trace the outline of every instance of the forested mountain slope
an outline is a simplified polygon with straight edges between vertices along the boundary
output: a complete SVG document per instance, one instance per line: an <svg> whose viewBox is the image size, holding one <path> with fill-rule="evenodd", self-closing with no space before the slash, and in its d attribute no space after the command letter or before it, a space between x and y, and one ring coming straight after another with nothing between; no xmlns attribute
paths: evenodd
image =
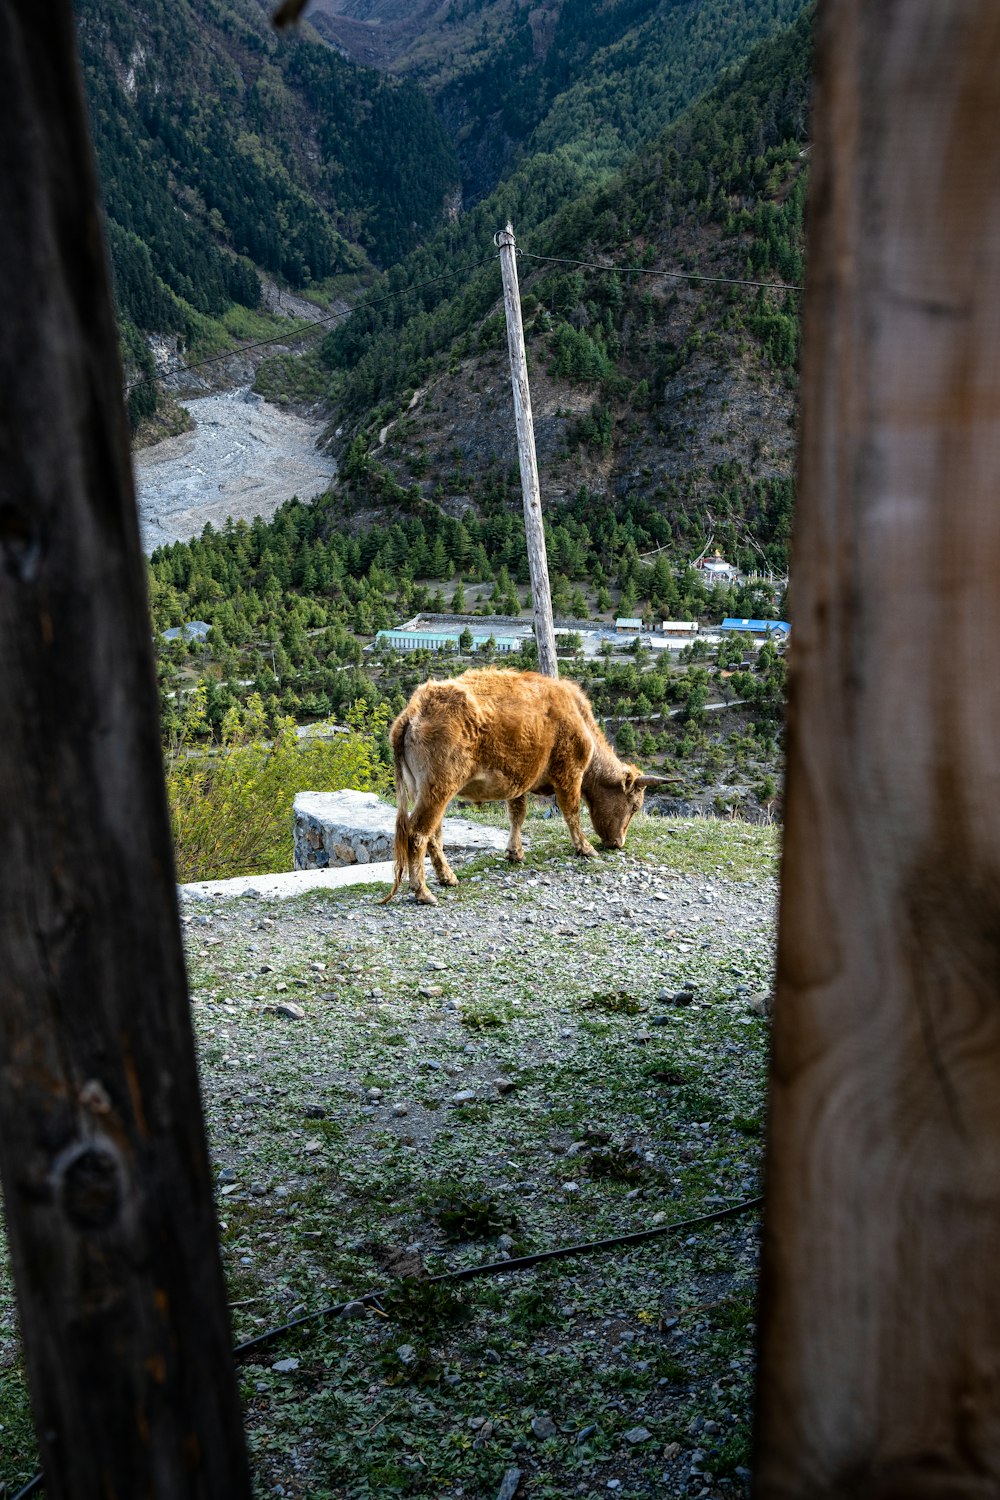
<svg viewBox="0 0 1000 1500"><path fill-rule="evenodd" d="M433 88L456 74L502 33L518 6L518 0L313 0L308 16L322 36L357 61L414 77ZM545 0L534 8L540 13L557 10L566 0Z"/></svg>
<svg viewBox="0 0 1000 1500"><path fill-rule="evenodd" d="M546 16L547 24L539 24L539 10L524 4L515 10L501 44L493 46L439 92L439 107L457 141L467 190L480 196L521 157L564 150L594 176L623 166L631 152L654 137L759 42L780 31L800 14L806 0L617 0L572 0Z"/></svg>
<svg viewBox="0 0 1000 1500"><path fill-rule="evenodd" d="M568 147L594 172L622 166L629 152L652 137L754 45L791 22L802 11L804 0L571 0L544 0L536 5L507 0L433 0L402 6L398 0L317 0L311 12L319 32L357 58L419 78L432 93L458 145L467 197L482 197L524 156Z"/></svg>
<svg viewBox="0 0 1000 1500"><path fill-rule="evenodd" d="M350 64L308 33L280 38L255 0L76 0L78 31L106 209L118 300L127 346L136 329L196 337L205 318L218 318L235 304L254 309L261 299L257 268L297 288L393 261L443 222L458 179L455 154L427 98L416 87Z"/></svg>
<svg viewBox="0 0 1000 1500"><path fill-rule="evenodd" d="M521 235L521 269L553 603L563 621L635 615L716 623L724 614L771 616L788 606L768 582L714 589L692 564L710 538L741 568L784 571L792 506L798 298L801 252L811 34L805 16L692 108L614 180L563 207L557 190ZM365 652L373 633L424 610L509 616L531 607L497 261L489 237L477 247L461 239L393 270L355 318L326 341L326 357L342 439L340 483L313 503L290 502L271 522L238 523L159 551L151 560L150 595L157 629L198 618L214 627L206 646L162 645L164 726L183 739L182 695L197 673L205 696L194 705L217 734L247 699L254 718L361 714L377 733L426 674L460 668L429 653ZM747 663L743 642L726 641L711 661L701 640L680 655L635 651L629 659L563 660L561 671L582 681L620 751L677 777L681 793L701 805L769 817L778 791L784 661L769 642ZM451 269L451 297L435 304L423 280ZM705 712L710 693L739 704L731 713ZM470 273L461 266L485 249L490 262ZM528 666L530 646L506 661Z"/></svg>
<svg viewBox="0 0 1000 1500"><path fill-rule="evenodd" d="M519 236L523 300L544 500L551 506L604 505L650 520L647 531L683 542L713 535L749 563L763 552L772 567L783 568L790 517L795 428L798 297L793 288L801 282L811 23L806 15L780 37L765 44L637 158L619 178L562 206L525 172L387 279L400 294L394 302L362 310L323 344L338 421L351 443L345 469L361 509L431 499L455 516L504 494L517 505L515 453L498 264L494 259L468 273L460 268L491 249L490 233L511 211ZM438 289L406 292L434 266L455 268L458 290L443 299ZM661 272L692 272L708 280L666 276ZM718 284L717 277L769 286Z"/></svg>

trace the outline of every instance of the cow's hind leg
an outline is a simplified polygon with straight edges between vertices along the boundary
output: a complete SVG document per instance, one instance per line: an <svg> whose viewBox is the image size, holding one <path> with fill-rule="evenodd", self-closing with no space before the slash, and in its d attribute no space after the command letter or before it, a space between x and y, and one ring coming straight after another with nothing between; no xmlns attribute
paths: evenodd
<svg viewBox="0 0 1000 1500"><path fill-rule="evenodd" d="M571 788L556 788L556 799L567 826L574 849L578 855L587 857L596 856L596 851L584 835L580 822L580 783Z"/></svg>
<svg viewBox="0 0 1000 1500"><path fill-rule="evenodd" d="M429 838L428 843L428 851L439 883L444 886L455 887L458 883L458 879L447 862L443 847L442 821L439 820L436 828Z"/></svg>
<svg viewBox="0 0 1000 1500"><path fill-rule="evenodd" d="M437 899L427 886L425 874L425 857L435 835L439 830L443 815L443 807L448 803L437 801L433 806L418 798L418 803L409 817L408 869L409 882L416 901L422 904L437 905Z"/></svg>
<svg viewBox="0 0 1000 1500"><path fill-rule="evenodd" d="M528 799L526 794L508 800L507 805L510 819L511 831L506 851L506 856L509 861L519 863L524 861L524 854L521 836L521 831L527 811Z"/></svg>

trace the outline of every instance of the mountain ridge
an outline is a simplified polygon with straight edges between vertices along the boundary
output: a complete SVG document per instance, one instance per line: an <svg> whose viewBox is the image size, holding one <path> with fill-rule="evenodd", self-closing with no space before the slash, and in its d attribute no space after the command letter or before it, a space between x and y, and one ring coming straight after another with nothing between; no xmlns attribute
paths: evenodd
<svg viewBox="0 0 1000 1500"><path fill-rule="evenodd" d="M76 19L95 150L98 161L126 360L146 375L153 368L141 334L180 334L189 345L226 341L224 321L234 308L244 309L233 326L252 337L268 330L252 320L262 302L258 270L295 289L321 287L332 278L371 278L377 264L387 265L446 219L459 180L455 154L427 99L414 85L348 63L309 32L286 39L274 35L257 0L136 0L76 0ZM141 390L148 407L149 382Z"/></svg>
<svg viewBox="0 0 1000 1500"><path fill-rule="evenodd" d="M582 488L601 504L666 514L676 540L715 533L736 554L753 557L754 544L778 573L787 565L797 406L798 293L802 275L802 224L805 193L811 18L806 14L777 40L768 42L633 160L627 172L531 225L517 222L522 299L543 492L553 504L568 504ZM354 457L356 501L369 521L387 497L417 494L457 515L499 486L516 506L518 489L505 480L515 462L499 273L492 264L469 273L461 292L408 320L386 308L381 333L369 316L360 339L349 321L324 341L342 453Z"/></svg>
<svg viewBox="0 0 1000 1500"><path fill-rule="evenodd" d="M418 80L428 89L459 150L466 198L476 200L491 190L525 157L570 147L596 169L620 169L630 152L654 135L757 43L796 19L805 0L593 0L545 0L531 5L512 0L432 0L405 8L393 0L316 0L310 15L320 34L355 57Z"/></svg>

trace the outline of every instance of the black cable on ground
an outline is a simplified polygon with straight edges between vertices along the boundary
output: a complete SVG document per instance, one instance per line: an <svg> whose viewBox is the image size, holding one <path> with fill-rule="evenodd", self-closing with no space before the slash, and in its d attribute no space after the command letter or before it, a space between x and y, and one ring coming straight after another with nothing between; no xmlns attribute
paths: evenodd
<svg viewBox="0 0 1000 1500"><path fill-rule="evenodd" d="M491 1262L447 1272L428 1278L428 1285L504 1274L528 1269L544 1262L611 1249L636 1245L667 1234L700 1227L740 1215L760 1206L764 1202L761 1195L711 1213L593 1242L584 1242L497 1262ZM234 1350L235 1361L243 1362L248 1354L274 1341L289 1331L328 1317L339 1315L348 1305L376 1303L386 1294L386 1287L305 1315L238 1345ZM44 1474L39 1472L13 1496L11 1500L26 1500L43 1486Z"/></svg>
<svg viewBox="0 0 1000 1500"><path fill-rule="evenodd" d="M428 1278L428 1284L467 1280L484 1276L494 1276L527 1269L548 1261L638 1244L666 1234L702 1226L739 1215L761 1205L764 1198L758 1196L713 1213L593 1242L583 1242L508 1260L488 1263L447 1272ZM366 1304L376 1302L387 1293L386 1287L308 1314L241 1344L234 1351L234 1357L241 1363L250 1351L258 1349L287 1332L323 1318L339 1315L351 1303Z"/></svg>

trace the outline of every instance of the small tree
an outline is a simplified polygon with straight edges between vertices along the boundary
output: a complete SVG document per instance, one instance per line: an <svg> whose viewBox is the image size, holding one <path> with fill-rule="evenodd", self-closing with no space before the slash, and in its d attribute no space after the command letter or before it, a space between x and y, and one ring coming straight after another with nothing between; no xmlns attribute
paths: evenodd
<svg viewBox="0 0 1000 1500"><path fill-rule="evenodd" d="M772 806L777 794L777 786L774 777L767 773L755 787L755 793L761 805L768 808Z"/></svg>
<svg viewBox="0 0 1000 1500"><path fill-rule="evenodd" d="M626 719L620 725L616 734L616 746L623 755L635 755L637 747L634 726Z"/></svg>
<svg viewBox="0 0 1000 1500"><path fill-rule="evenodd" d="M708 693L708 673L704 667L694 667L689 670L680 686L685 709L685 718L689 720L699 720L703 715Z"/></svg>
<svg viewBox="0 0 1000 1500"><path fill-rule="evenodd" d="M471 631L467 625L460 634L458 643L461 654L468 654L472 651L474 639Z"/></svg>

